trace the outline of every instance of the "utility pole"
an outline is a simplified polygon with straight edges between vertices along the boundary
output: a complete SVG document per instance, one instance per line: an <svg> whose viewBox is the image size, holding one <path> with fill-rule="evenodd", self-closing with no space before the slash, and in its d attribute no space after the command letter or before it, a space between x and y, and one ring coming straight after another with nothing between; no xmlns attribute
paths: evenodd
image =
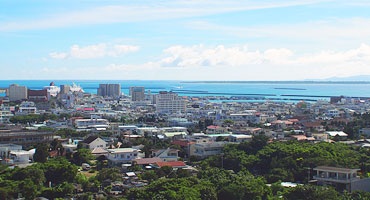
<svg viewBox="0 0 370 200"><path fill-rule="evenodd" d="M221 166L222 170L224 167L224 163L223 162L224 156L223 158L224 154L222 152L221 157L221 164L222 168Z"/></svg>
<svg viewBox="0 0 370 200"><path fill-rule="evenodd" d="M310 172L311 168L309 167L307 168L308 172L308 177L306 178L308 178L307 182L309 183L310 179Z"/></svg>

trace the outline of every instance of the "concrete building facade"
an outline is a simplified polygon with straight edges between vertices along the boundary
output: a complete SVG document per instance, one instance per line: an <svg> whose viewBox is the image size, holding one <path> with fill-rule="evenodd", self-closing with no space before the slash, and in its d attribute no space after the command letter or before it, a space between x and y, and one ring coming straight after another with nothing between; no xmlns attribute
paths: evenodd
<svg viewBox="0 0 370 200"><path fill-rule="evenodd" d="M186 109L186 104L185 100L184 100L175 93L163 91L161 91L156 97L156 111L160 113L176 113L180 112L181 113L185 113Z"/></svg>
<svg viewBox="0 0 370 200"><path fill-rule="evenodd" d="M129 94L131 96L131 100L134 101L145 101L145 88L143 87L130 87Z"/></svg>
<svg viewBox="0 0 370 200"><path fill-rule="evenodd" d="M119 84L99 84L98 93L98 95L106 97L117 97L121 96L121 85Z"/></svg>
<svg viewBox="0 0 370 200"><path fill-rule="evenodd" d="M9 86L8 95L10 101L18 101L27 99L27 87L25 86L20 86L16 84L13 84Z"/></svg>

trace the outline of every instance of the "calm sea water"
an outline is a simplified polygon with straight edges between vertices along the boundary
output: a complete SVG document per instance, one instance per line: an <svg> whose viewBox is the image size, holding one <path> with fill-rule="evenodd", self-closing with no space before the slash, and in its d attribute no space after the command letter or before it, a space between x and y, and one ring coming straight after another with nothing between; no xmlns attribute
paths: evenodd
<svg viewBox="0 0 370 200"><path fill-rule="evenodd" d="M287 97L281 95L299 95L322 96L340 96L340 95L356 97L370 97L370 84L364 84L342 83L341 84L325 83L316 84L310 83L273 83L267 82L249 83L226 83L193 82L171 81L146 81L128 80L118 81L96 80L81 80L69 81L57 80L54 81L55 85L70 84L75 83L83 88L85 92L96 93L99 83L121 83L123 94L128 94L129 87L134 86L142 86L154 93L165 90L173 90L184 96L238 96L234 94L253 94L245 96L262 96L274 98L294 98L327 99L322 97ZM14 83L21 85L24 85L31 89L40 89L44 86L49 85L52 81L48 80L0 80L0 88L5 88ZM226 93L229 95L217 94L211 94L214 93Z"/></svg>

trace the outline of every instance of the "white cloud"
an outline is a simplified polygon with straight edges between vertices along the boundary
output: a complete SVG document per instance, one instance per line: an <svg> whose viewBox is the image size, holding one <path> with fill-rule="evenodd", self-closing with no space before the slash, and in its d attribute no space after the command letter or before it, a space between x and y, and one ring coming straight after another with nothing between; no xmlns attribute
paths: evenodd
<svg viewBox="0 0 370 200"><path fill-rule="evenodd" d="M309 53L302 54L293 49L281 48L274 48L258 50L249 49L246 45L242 46L208 46L200 44L192 46L171 46L163 51L163 57L139 64L121 63L105 64L91 67L87 66L82 67L56 68L49 67L41 70L46 78L49 73L53 77L63 77L70 78L71 72L80 72L72 74L79 74L80 78L95 79L117 79L178 80L297 80L321 78L351 76L365 74L370 74L370 45L364 43L356 48L344 50L331 50L313 51Z"/></svg>
<svg viewBox="0 0 370 200"><path fill-rule="evenodd" d="M164 54L168 55L159 61L160 65L164 67L181 67L204 66L234 66L272 64L277 65L281 64L286 65L302 65L320 63L330 64L347 63L360 63L369 64L370 60L370 45L363 44L358 48L352 49L345 51L324 51L303 55L297 55L291 50L285 48L275 49L269 49L262 51L258 50L254 51L250 51L247 46L227 47L220 45L216 47L205 47L202 44L189 47L179 45L170 47L164 50Z"/></svg>
<svg viewBox="0 0 370 200"><path fill-rule="evenodd" d="M212 48L207 48L202 45L198 45L190 47L178 46L174 46L164 50L164 51L168 56L164 58L160 61L160 65L164 67L179 67L202 66L216 66L220 65L225 66L238 66L252 64L262 64L268 62L277 64L289 62L286 60L293 54L290 50L282 48L283 49L269 49L263 52L258 51L249 51L247 46L233 47L228 48L222 45Z"/></svg>
<svg viewBox="0 0 370 200"><path fill-rule="evenodd" d="M114 5L97 7L73 12L49 15L45 15L41 18L37 19L28 19L17 21L11 21L0 23L0 31L16 31L25 30L42 29L66 27L86 25L119 23L145 21L182 18L204 16L228 12L263 9L270 8L286 7L319 3L329 1L327 0L303 0L299 1L287 0L277 2L247 1L227 1L223 0L209 1L193 1L163 1L160 3L153 4L145 1L136 3L135 5Z"/></svg>
<svg viewBox="0 0 370 200"><path fill-rule="evenodd" d="M98 58L104 57L106 55L106 51L107 45L103 43L101 43L101 44L85 46L86 47L81 47L78 45L74 45L70 47L70 50L69 55L73 58L81 59Z"/></svg>
<svg viewBox="0 0 370 200"><path fill-rule="evenodd" d="M114 49L115 51L113 55L115 56L125 54L127 53L139 51L140 47L139 46L125 45L114 45Z"/></svg>
<svg viewBox="0 0 370 200"><path fill-rule="evenodd" d="M55 59L64 59L68 58L83 59L102 58L106 56L116 57L119 56L129 53L138 51L140 48L139 46L125 45L114 45L112 48L111 46L104 43L99 43L101 44L91 45L81 47L78 45L72 45L70 48L69 52L65 52L61 53L53 52L49 53L49 56Z"/></svg>
<svg viewBox="0 0 370 200"><path fill-rule="evenodd" d="M58 59L63 59L67 58L68 54L66 53L62 53L53 52L49 53L49 55L51 58Z"/></svg>

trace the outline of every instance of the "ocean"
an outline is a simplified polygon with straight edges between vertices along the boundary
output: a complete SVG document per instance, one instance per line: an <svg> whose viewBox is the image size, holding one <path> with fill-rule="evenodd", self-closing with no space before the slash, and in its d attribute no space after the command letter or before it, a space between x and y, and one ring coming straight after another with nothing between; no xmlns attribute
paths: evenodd
<svg viewBox="0 0 370 200"><path fill-rule="evenodd" d="M146 91L151 90L152 93L157 93L160 91L171 91L178 93L182 96L225 96L229 97L234 96L257 97L264 97L270 99L282 99L286 101L290 99L310 99L314 100L321 99L328 99L332 96L369 97L370 99L370 82L305 82L295 81L281 82L277 81L273 82L269 81L247 82L213 82L169 81L153 81L131 80L123 80L119 81L115 80L77 80L73 81L69 80L58 80L54 81L48 80L0 80L0 88L5 88L14 83L21 85L24 85L31 89L40 89L44 86L46 86L53 82L58 86L64 84L70 84L74 83L80 86L87 92L96 94L100 83L120 83L124 94L129 94L129 87L136 86L142 86L146 88ZM0 94L2 97L6 94Z"/></svg>

